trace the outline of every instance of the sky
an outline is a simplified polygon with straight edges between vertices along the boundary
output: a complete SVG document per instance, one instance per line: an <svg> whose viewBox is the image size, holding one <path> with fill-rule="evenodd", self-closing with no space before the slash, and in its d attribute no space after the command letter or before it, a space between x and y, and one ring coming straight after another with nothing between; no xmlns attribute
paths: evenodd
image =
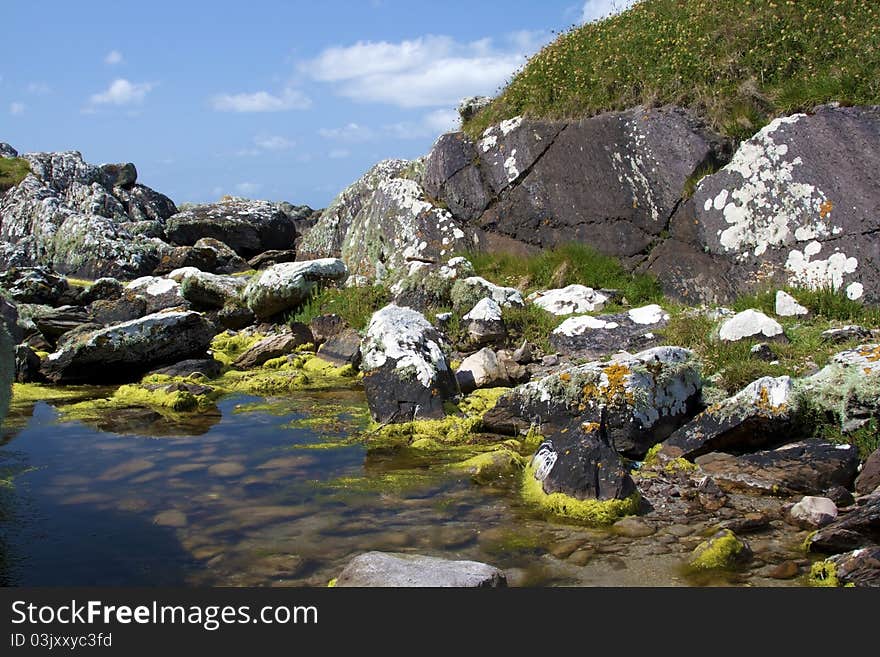
<svg viewBox="0 0 880 657"><path fill-rule="evenodd" d="M427 153L439 134L457 128L457 100L475 94L494 95L528 58L565 29L625 8L635 0L532 0L423 2L419 0L312 1L250 0L199 2L160 0L145 3L93 0L16 2L5 8L3 37L0 41L0 138L22 152L79 150L88 162L135 162L142 182L180 202L208 202L228 194L322 207L377 161L390 157L415 158Z"/></svg>

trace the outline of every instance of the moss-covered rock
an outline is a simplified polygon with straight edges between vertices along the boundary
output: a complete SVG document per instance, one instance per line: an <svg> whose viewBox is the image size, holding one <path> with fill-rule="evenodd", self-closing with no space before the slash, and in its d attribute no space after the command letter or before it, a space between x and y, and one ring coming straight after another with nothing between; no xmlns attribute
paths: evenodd
<svg viewBox="0 0 880 657"><path fill-rule="evenodd" d="M525 459L519 454L509 449L498 449L482 453L460 462L452 465L451 469L468 473L478 483L487 483L519 473L525 466Z"/></svg>
<svg viewBox="0 0 880 657"><path fill-rule="evenodd" d="M810 572L807 579L810 586L817 587L826 587L833 588L841 586L837 575L837 568L835 563L829 560L823 560L812 564Z"/></svg>
<svg viewBox="0 0 880 657"><path fill-rule="evenodd" d="M689 565L694 570L704 570L734 568L740 562L747 561L751 556L751 551L748 545L740 539L729 529L725 529L718 532L710 538L698 545L691 554Z"/></svg>

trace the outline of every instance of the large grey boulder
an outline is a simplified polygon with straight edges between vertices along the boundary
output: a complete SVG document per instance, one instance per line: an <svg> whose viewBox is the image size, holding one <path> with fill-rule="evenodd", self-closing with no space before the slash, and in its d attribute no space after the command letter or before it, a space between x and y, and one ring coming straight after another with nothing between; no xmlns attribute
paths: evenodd
<svg viewBox="0 0 880 657"><path fill-rule="evenodd" d="M178 213L167 221L165 230L168 240L177 245L188 246L196 244L201 238L213 238L226 244L241 257L248 258L267 250L292 248L296 237L295 222L274 204L266 201L255 201L238 198L230 198L220 202L198 205Z"/></svg>
<svg viewBox="0 0 880 657"><path fill-rule="evenodd" d="M395 553L371 552L356 556L344 569L337 579L336 587L453 587L472 588L505 587L507 583L506 577L502 571L487 564L473 561L451 560L419 555Z"/></svg>
<svg viewBox="0 0 880 657"><path fill-rule="evenodd" d="M445 345L441 334L416 310L391 304L373 314L361 345L361 368L364 373L364 387L372 416L378 423L405 422L418 418L438 418L446 415L442 404L457 394L457 385L444 350Z"/></svg>
<svg viewBox="0 0 880 657"><path fill-rule="evenodd" d="M865 238L880 229L880 181L873 174L880 165L880 109L873 107L845 107L823 106L808 114L798 114L776 119L740 146L730 163L717 173L702 179L695 192L690 216L682 216L681 234L692 237L689 259L703 258L705 266L697 267L692 278L720 276L733 294L749 290L773 277L781 284L818 287L829 286L843 290L852 299L880 300L880 254L876 240ZM652 265L650 269L664 278L671 258ZM715 272L705 271L715 263Z"/></svg>
<svg viewBox="0 0 880 657"><path fill-rule="evenodd" d="M326 258L317 260L277 264L264 270L253 277L247 285L243 293L246 304L259 319L267 319L285 311L294 309L303 303L314 289L321 285L339 284L347 278L348 270L343 261L333 258Z"/></svg>
<svg viewBox="0 0 880 657"><path fill-rule="evenodd" d="M573 367L536 381L519 386L499 399L495 407L485 414L483 424L487 429L505 433L524 431L534 424L543 432L560 431L583 423L602 424L614 449L627 456L640 459L652 445L662 440L695 415L699 407L702 385L698 364L691 351L677 347L657 347L634 354L621 353L606 361L597 361Z"/></svg>
<svg viewBox="0 0 880 657"><path fill-rule="evenodd" d="M487 129L476 143L459 134L442 136L426 160L425 189L430 195L445 202L457 219L479 221L479 225L527 243L546 247L574 240L586 242L608 254L628 258L644 252L663 232L689 177L702 167L725 157L726 143L686 110L672 107L638 109L609 113L569 123L513 118Z"/></svg>
<svg viewBox="0 0 880 657"><path fill-rule="evenodd" d="M113 382L138 379L139 375L150 369L192 358L203 358L214 335L214 328L201 314L189 311L152 314L135 320L80 334L60 344L58 351L49 355L43 364L43 373L54 383Z"/></svg>

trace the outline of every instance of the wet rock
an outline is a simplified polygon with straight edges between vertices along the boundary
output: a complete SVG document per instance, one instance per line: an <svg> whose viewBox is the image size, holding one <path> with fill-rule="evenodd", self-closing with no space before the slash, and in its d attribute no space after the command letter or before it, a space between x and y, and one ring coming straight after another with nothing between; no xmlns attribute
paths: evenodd
<svg viewBox="0 0 880 657"><path fill-rule="evenodd" d="M493 409L484 416L484 424L489 431L508 433L527 428L535 422L543 431L554 431L585 422L599 422L604 408L607 415L606 430L613 445L621 454L640 459L653 444L669 434L694 415L699 404L701 381L697 365L690 350L674 347L658 347L634 354L620 354L605 362L593 362L573 367L516 388L502 397Z"/></svg>
<svg viewBox="0 0 880 657"><path fill-rule="evenodd" d="M443 339L433 326L418 312L391 304L373 315L367 328L361 347L365 391L372 416L377 422L407 422L417 416L421 418L444 417L443 403L457 394L457 386L444 351Z"/></svg>
<svg viewBox="0 0 880 657"><path fill-rule="evenodd" d="M862 466L860 473L855 482L855 492L861 495L866 495L876 490L880 484L880 449L877 449L868 457Z"/></svg>
<svg viewBox="0 0 880 657"><path fill-rule="evenodd" d="M490 484L500 479L520 473L525 465L525 459L517 453L507 449L499 449L483 453L451 466L453 470L462 471L470 475L475 482L481 484Z"/></svg>
<svg viewBox="0 0 880 657"><path fill-rule="evenodd" d="M210 379L219 376L223 368L223 364L219 361L212 358L204 358L200 359L190 359L181 361L169 366L153 370L148 375L154 375L186 378L198 373Z"/></svg>
<svg viewBox="0 0 880 657"><path fill-rule="evenodd" d="M609 315L572 317L562 322L550 335L550 343L553 348L571 357L592 359L605 357L620 351L637 351L646 349L659 344L659 338L652 332L665 327L670 316L658 305L654 304L622 313Z"/></svg>
<svg viewBox="0 0 880 657"><path fill-rule="evenodd" d="M243 258L249 258L268 250L291 248L297 235L293 221L275 205L266 201L254 201L238 198L231 198L220 202L198 205L178 213L168 219L166 226L166 234L169 241L182 246L191 246L203 238L211 238L221 241Z"/></svg>
<svg viewBox="0 0 880 657"><path fill-rule="evenodd" d="M29 383L42 381L44 379L40 373L40 366L41 362L39 356L28 346L23 343L15 347L14 358L14 365L15 381L19 383Z"/></svg>
<svg viewBox="0 0 880 657"><path fill-rule="evenodd" d="M659 455L662 458L685 458L691 460L709 452L725 450L744 451L781 442L789 437L799 409L792 380L786 376L776 378L764 377L752 383L732 397L710 407L675 432L663 442Z"/></svg>
<svg viewBox="0 0 880 657"><path fill-rule="evenodd" d="M464 315L463 319L466 323L466 328L470 344L477 347L497 343L503 341L507 334L503 319L501 306L491 298L483 298L473 307L471 311Z"/></svg>
<svg viewBox="0 0 880 657"><path fill-rule="evenodd" d="M236 462L221 462L223 463L218 463L208 468L208 472L214 476L223 477L236 477L247 471L243 464Z"/></svg>
<svg viewBox="0 0 880 657"><path fill-rule="evenodd" d="M284 333L264 338L252 346L239 356L232 365L236 369L251 369L262 365L270 360L293 353L298 346L311 342L302 330L294 333ZM300 325L307 330L306 325Z"/></svg>
<svg viewBox="0 0 880 657"><path fill-rule="evenodd" d="M190 358L203 357L214 335L214 328L198 313L186 311L161 313L85 333L65 342L42 365L42 372L54 383L109 382L132 380L152 368Z"/></svg>
<svg viewBox="0 0 880 657"><path fill-rule="evenodd" d="M54 342L63 334L89 321L88 313L81 307L65 305L57 308L40 307L38 311L32 313L30 318L39 330L50 342Z"/></svg>
<svg viewBox="0 0 880 657"><path fill-rule="evenodd" d="M750 309L736 314L735 316L723 322L719 330L719 336L722 341L734 342L746 339L786 339L781 325L776 321L759 311Z"/></svg>
<svg viewBox="0 0 880 657"><path fill-rule="evenodd" d="M633 517L627 517L615 522L612 526L612 530L619 535L631 538L641 538L651 536L656 532L655 528L639 518Z"/></svg>
<svg viewBox="0 0 880 657"><path fill-rule="evenodd" d="M418 555L392 553L371 552L354 557L344 569L337 579L336 587L454 587L473 588L502 587L506 586L506 577L502 571L485 563L470 561L456 561Z"/></svg>
<svg viewBox="0 0 880 657"><path fill-rule="evenodd" d="M580 314L602 310L609 299L604 295L586 286L574 284L563 288L535 292L528 296L526 300L554 315L561 316L575 314Z"/></svg>
<svg viewBox="0 0 880 657"><path fill-rule="evenodd" d="M832 486L850 486L855 477L858 464L857 450L848 445L836 445L816 439L809 439L774 449L738 456L716 452L697 457L696 462L704 472L714 478L723 489L746 490L766 494L782 495L799 493L813 495L822 493Z"/></svg>
<svg viewBox="0 0 880 657"><path fill-rule="evenodd" d="M247 263L252 269L259 270L281 263L294 262L297 257L296 251L292 249L279 249L266 251L255 256L248 260Z"/></svg>
<svg viewBox="0 0 880 657"><path fill-rule="evenodd" d="M499 286L481 277L473 276L456 281L451 291L451 299L454 308L459 311L469 311L482 299L489 298L501 307L508 307L515 306L522 307L524 303L520 291L514 288Z"/></svg>
<svg viewBox="0 0 880 657"><path fill-rule="evenodd" d="M187 516L182 511L176 510L168 510L158 513L153 519L153 523L160 526L175 528L182 528L187 526L188 522Z"/></svg>
<svg viewBox="0 0 880 657"><path fill-rule="evenodd" d="M880 587L880 546L871 546L831 557L829 561L835 565L836 573L839 583L843 585L853 585L858 588L865 587L875 588Z"/></svg>
<svg viewBox="0 0 880 657"><path fill-rule="evenodd" d="M751 559L752 551L747 543L735 535L732 531L726 529L718 532L695 548L689 560L690 567L699 570L719 569L732 568Z"/></svg>
<svg viewBox="0 0 880 657"><path fill-rule="evenodd" d="M309 327L314 337L315 344L319 345L348 328L347 322L337 314L325 314L314 318L309 322Z"/></svg>
<svg viewBox="0 0 880 657"><path fill-rule="evenodd" d="M14 301L19 303L42 304L53 306L60 305L62 300L69 292L69 286L65 277L56 274L46 267L12 267L0 274L0 285Z"/></svg>
<svg viewBox="0 0 880 657"><path fill-rule="evenodd" d="M345 328L328 339L318 348L318 356L340 368L348 364L356 368L360 366L361 358L360 348L361 336L357 331L351 328Z"/></svg>
<svg viewBox="0 0 880 657"><path fill-rule="evenodd" d="M326 259L277 264L254 276L248 284L243 294L247 305L259 319L268 319L284 311L294 309L304 302L313 289L320 285L329 285L342 282L348 276L348 270L341 260L330 258Z"/></svg>
<svg viewBox="0 0 880 657"><path fill-rule="evenodd" d="M769 570L767 576L773 579L784 580L788 580L797 577L800 573L800 569L795 561L787 560Z"/></svg>
<svg viewBox="0 0 880 657"><path fill-rule="evenodd" d="M766 343L759 343L750 348L750 357L769 362L778 360L778 356L774 351L771 346Z"/></svg>
<svg viewBox="0 0 880 657"><path fill-rule="evenodd" d="M728 529L737 534L743 534L764 531L770 527L770 520L765 514L758 512L752 512L744 514L744 516L724 521L720 525L722 529Z"/></svg>
<svg viewBox="0 0 880 657"><path fill-rule="evenodd" d="M821 336L823 341L838 344L853 340L862 340L871 338L871 332L863 327L856 325L849 325L838 328L830 329L822 332Z"/></svg>
<svg viewBox="0 0 880 657"><path fill-rule="evenodd" d="M857 505L841 516L834 522L818 530L809 541L809 547L811 551L821 552L833 554L868 546L880 545L880 493L876 492L858 499Z"/></svg>
<svg viewBox="0 0 880 657"><path fill-rule="evenodd" d="M794 524L804 529L813 529L827 525L834 521L838 515L837 505L831 500L825 497L805 496L790 509L789 516Z"/></svg>
<svg viewBox="0 0 880 657"><path fill-rule="evenodd" d="M171 279L151 276L145 276L134 280L126 284L126 289L140 296L144 297L147 303L147 313L154 313L168 308L187 307L187 302L181 294L181 287L179 283Z"/></svg>
<svg viewBox="0 0 880 657"><path fill-rule="evenodd" d="M210 309L218 309L230 304L234 304L238 301L248 282L247 278L212 274L204 272L193 272L184 276L180 285L180 293L183 298L193 304L195 308Z"/></svg>
<svg viewBox="0 0 880 657"><path fill-rule="evenodd" d="M779 316L784 317L801 316L809 314L809 310L805 307L798 303L796 299L784 291L780 290L776 292L775 303L775 313Z"/></svg>

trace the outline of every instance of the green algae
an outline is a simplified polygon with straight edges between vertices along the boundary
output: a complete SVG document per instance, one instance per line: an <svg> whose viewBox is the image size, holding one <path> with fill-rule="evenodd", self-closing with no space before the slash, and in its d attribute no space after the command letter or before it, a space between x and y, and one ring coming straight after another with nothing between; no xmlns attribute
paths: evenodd
<svg viewBox="0 0 880 657"><path fill-rule="evenodd" d="M267 336L262 334L246 335L239 333L229 333L227 332L216 335L211 343L210 349L215 359L228 366L232 364L238 357Z"/></svg>
<svg viewBox="0 0 880 657"><path fill-rule="evenodd" d="M812 563L810 572L807 578L809 585L813 587L822 587L835 588L841 585L837 575L837 569L835 564L828 560Z"/></svg>
<svg viewBox="0 0 880 657"><path fill-rule="evenodd" d="M543 489L542 483L535 478L534 467L530 463L523 472L522 496L525 501L552 515L592 525L608 525L625 516L637 513L641 497L636 493L624 499L598 500L580 500L562 493L547 494Z"/></svg>

